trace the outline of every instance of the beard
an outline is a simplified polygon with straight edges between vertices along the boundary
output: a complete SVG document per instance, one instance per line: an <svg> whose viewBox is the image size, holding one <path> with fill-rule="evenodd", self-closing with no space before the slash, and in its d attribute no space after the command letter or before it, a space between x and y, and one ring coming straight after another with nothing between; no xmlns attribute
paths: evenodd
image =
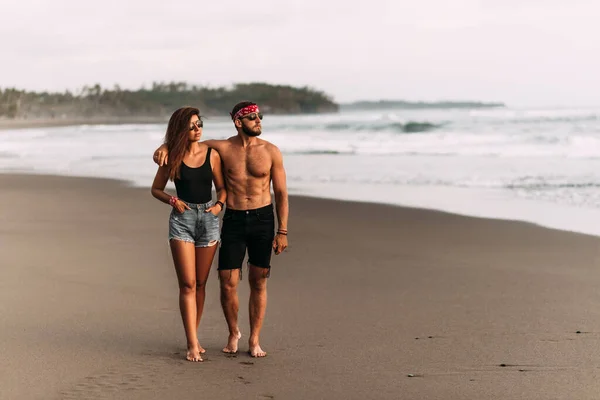
<svg viewBox="0 0 600 400"><path fill-rule="evenodd" d="M243 124L242 125L242 129L245 134L251 137L255 137L260 135L262 132L262 130L260 126L257 127L257 130L254 130L250 128Z"/></svg>

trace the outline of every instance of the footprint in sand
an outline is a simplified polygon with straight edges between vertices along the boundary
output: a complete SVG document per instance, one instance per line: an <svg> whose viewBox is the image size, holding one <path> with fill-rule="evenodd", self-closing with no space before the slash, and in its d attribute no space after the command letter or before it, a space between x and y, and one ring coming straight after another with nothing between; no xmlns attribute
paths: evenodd
<svg viewBox="0 0 600 400"><path fill-rule="evenodd" d="M131 397L131 393L137 391L153 391L178 384L179 379L187 379L179 375L165 374L164 370L173 370L172 354L156 354L152 352L146 352L141 355L141 360L112 367L99 371L86 377L75 383L65 390L61 391L58 398L63 399L106 399L127 398ZM177 364L183 363L190 364L184 360Z"/></svg>
<svg viewBox="0 0 600 400"><path fill-rule="evenodd" d="M251 382L247 380L242 376L238 376L238 378L242 383L246 384L246 385L251 383Z"/></svg>

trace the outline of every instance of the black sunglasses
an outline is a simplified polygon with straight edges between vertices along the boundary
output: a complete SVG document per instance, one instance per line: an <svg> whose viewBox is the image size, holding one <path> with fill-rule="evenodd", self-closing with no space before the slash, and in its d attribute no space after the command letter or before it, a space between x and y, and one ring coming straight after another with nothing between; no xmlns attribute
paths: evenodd
<svg viewBox="0 0 600 400"><path fill-rule="evenodd" d="M192 131L196 129L197 128L199 129L203 127L203 121L200 119L193 123L189 130Z"/></svg>
<svg viewBox="0 0 600 400"><path fill-rule="evenodd" d="M259 112L260 113L252 113L242 117L239 118L242 119L247 119L251 121L253 121L257 118L259 118L261 121L263 118L263 114Z"/></svg>

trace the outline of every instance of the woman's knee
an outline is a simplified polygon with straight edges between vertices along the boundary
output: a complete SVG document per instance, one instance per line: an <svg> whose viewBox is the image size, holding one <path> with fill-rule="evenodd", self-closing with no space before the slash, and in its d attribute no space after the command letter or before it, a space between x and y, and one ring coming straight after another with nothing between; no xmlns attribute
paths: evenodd
<svg viewBox="0 0 600 400"><path fill-rule="evenodd" d="M196 283L196 291L201 291L205 290L206 285L206 281L204 280L197 280Z"/></svg>
<svg viewBox="0 0 600 400"><path fill-rule="evenodd" d="M180 289L180 293L183 294L195 294L197 285L196 281L184 281L186 282L181 282L179 287Z"/></svg>

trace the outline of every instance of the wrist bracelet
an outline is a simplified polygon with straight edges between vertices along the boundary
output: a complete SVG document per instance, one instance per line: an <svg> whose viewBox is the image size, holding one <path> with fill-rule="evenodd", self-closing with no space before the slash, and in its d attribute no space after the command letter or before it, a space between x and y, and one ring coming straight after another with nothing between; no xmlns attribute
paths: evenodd
<svg viewBox="0 0 600 400"><path fill-rule="evenodd" d="M174 196L171 196L169 200L169 204L174 207L175 205L178 200L178 198Z"/></svg>
<svg viewBox="0 0 600 400"><path fill-rule="evenodd" d="M288 236L286 235L288 234L287 231L283 232L284 231L277 231L277 234L282 235Z"/></svg>
<svg viewBox="0 0 600 400"><path fill-rule="evenodd" d="M223 210L224 206L224 203L220 201L216 201L218 202L214 203L220 205L221 210Z"/></svg>

